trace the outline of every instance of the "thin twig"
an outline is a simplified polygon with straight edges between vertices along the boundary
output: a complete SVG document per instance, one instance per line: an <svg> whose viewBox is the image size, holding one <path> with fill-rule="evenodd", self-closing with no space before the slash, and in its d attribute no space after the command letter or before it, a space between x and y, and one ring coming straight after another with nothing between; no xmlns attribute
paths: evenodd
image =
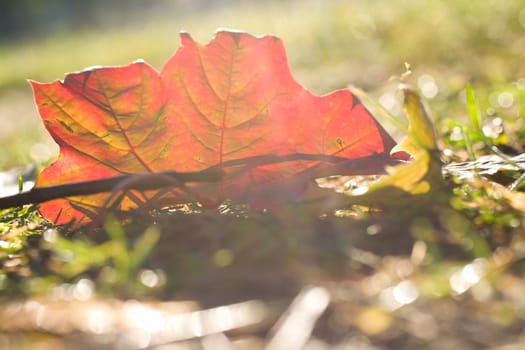
<svg viewBox="0 0 525 350"><path fill-rule="evenodd" d="M312 178L333 175L361 175L381 173L385 165L394 165L403 162L390 157L386 154L377 154L357 159L350 159L336 156L316 154L295 153L281 156L273 155L260 155L227 161L198 172L178 172L170 171L153 174L135 174L123 175L104 179L87 181L46 187L37 187L29 191L6 197L0 198L0 209L4 209L29 204L36 204L55 199L75 196L88 195L106 192L111 192L124 182L130 184L126 189L143 190L150 190L173 186L174 179L182 184L192 182L217 182L228 176L251 170L260 166L295 161L313 161L329 163L334 165L317 166L313 165L302 173L296 174Z"/></svg>
<svg viewBox="0 0 525 350"><path fill-rule="evenodd" d="M129 189L142 190L149 190L156 189L173 185L173 182L166 179L171 178L183 182L216 182L220 180L223 175L222 171L215 169L196 172L166 172L158 173L168 177L164 178L143 176L145 174L134 174L118 176L104 179L80 182L61 185L35 188L29 191L10 196L0 198L0 209L3 209L20 206L26 204L36 204L55 199L74 196L95 194L106 192L110 192L122 182L130 180L134 178L144 177L144 179L133 183Z"/></svg>

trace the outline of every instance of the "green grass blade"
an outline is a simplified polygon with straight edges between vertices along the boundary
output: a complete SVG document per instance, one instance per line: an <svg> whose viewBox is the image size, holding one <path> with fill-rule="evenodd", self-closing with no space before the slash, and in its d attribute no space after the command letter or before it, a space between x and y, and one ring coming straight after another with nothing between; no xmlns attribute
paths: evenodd
<svg viewBox="0 0 525 350"><path fill-rule="evenodd" d="M108 215L104 223L104 228L108 234L113 244L112 251L113 255L113 259L117 273L123 278L125 278L129 275L131 267L131 263L128 249L127 245L126 236L124 230L122 226L116 218L112 215Z"/></svg>
<svg viewBox="0 0 525 350"><path fill-rule="evenodd" d="M482 126L481 115L478 104L472 85L468 84L466 87L466 100L467 112L472 124L477 132L483 135L482 130Z"/></svg>
<svg viewBox="0 0 525 350"><path fill-rule="evenodd" d="M159 240L160 236L160 232L158 228L154 226L149 226L144 232L137 240L130 254L130 257L132 270L137 270L145 259L153 249Z"/></svg>
<svg viewBox="0 0 525 350"><path fill-rule="evenodd" d="M469 157L471 161L475 161L477 158L475 153L474 150L473 144L469 134L465 126L461 126L461 131L462 135Z"/></svg>
<svg viewBox="0 0 525 350"><path fill-rule="evenodd" d="M396 128L404 133L408 133L408 126L394 116L379 103L372 98L363 90L355 86L350 86L348 89L362 101L373 110L373 114L376 119L381 119L386 120L395 126Z"/></svg>
<svg viewBox="0 0 525 350"><path fill-rule="evenodd" d="M18 193L23 192L23 177L22 172L18 172L18 179L17 177L18 183Z"/></svg>

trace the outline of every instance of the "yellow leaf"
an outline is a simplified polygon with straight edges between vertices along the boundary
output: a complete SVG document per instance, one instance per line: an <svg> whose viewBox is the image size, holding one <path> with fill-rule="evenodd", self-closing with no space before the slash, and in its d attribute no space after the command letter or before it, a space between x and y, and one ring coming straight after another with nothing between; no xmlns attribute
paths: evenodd
<svg viewBox="0 0 525 350"><path fill-rule="evenodd" d="M387 187L394 187L410 194L421 194L426 193L432 188L441 187L444 183L442 177L442 164L439 158L439 152L437 147L435 133L433 125L417 93L405 84L401 86L404 96L404 110L409 122L408 134L404 140L391 151L392 155L397 152L404 151L411 154L413 158L409 163L391 167L387 167L387 175L377 183L369 187L369 192L374 192Z"/></svg>
<svg viewBox="0 0 525 350"><path fill-rule="evenodd" d="M436 151L437 147L435 133L433 125L417 93L411 89L408 85L403 84L401 87L404 95L404 100L403 107L409 122L408 133L407 137L399 144L393 148L391 152L392 154L400 151L404 151L411 154L414 158L419 153L423 151Z"/></svg>

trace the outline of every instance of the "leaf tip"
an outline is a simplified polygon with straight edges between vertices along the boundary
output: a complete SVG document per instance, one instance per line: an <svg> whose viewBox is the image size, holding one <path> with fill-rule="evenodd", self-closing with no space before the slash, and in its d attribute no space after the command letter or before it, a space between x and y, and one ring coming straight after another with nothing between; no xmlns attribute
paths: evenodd
<svg viewBox="0 0 525 350"><path fill-rule="evenodd" d="M253 36L247 33L240 30L223 28L221 28L216 31L216 38L223 37L221 36L226 36L230 38L234 41L236 45L239 45L240 41L241 41L242 37L253 37Z"/></svg>
<svg viewBox="0 0 525 350"><path fill-rule="evenodd" d="M407 83L403 83L398 87L403 93L404 97L403 106L406 115L409 122L408 135L407 139L398 146L402 146L410 153L414 156L413 152L417 152L420 150L433 151L437 149L436 135L433 124L419 95Z"/></svg>
<svg viewBox="0 0 525 350"><path fill-rule="evenodd" d="M193 43L194 41L190 34L188 32L184 31L180 31L179 34L181 42L182 47L183 46L188 43Z"/></svg>
<svg viewBox="0 0 525 350"><path fill-rule="evenodd" d="M28 84L33 88L33 90L38 87L44 84L41 83L31 79L27 79Z"/></svg>
<svg viewBox="0 0 525 350"><path fill-rule="evenodd" d="M226 28L217 28L216 33L216 35L223 34L232 35L232 34L248 35L250 35L243 31L238 29Z"/></svg>

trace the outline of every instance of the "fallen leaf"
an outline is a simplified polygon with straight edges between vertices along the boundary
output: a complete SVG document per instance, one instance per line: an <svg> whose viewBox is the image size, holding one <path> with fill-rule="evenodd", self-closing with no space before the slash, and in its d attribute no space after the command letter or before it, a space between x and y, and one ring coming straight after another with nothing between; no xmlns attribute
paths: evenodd
<svg viewBox="0 0 525 350"><path fill-rule="evenodd" d="M406 138L392 149L390 153L405 152L411 154L414 158L411 163L386 168L388 175L368 188L372 192L392 188L399 189L407 193L416 195L427 193L432 189L434 191L441 188L445 185L442 175L442 163L439 157L439 151L437 147L433 125L424 107L422 102L416 92L406 85L400 86L404 96L403 108L409 122L408 133Z"/></svg>
<svg viewBox="0 0 525 350"><path fill-rule="evenodd" d="M435 137L433 126L418 95L408 85L404 84L400 87L404 95L403 107L409 123L407 137L392 149L391 153L404 159L408 153L413 157L412 161L394 166L386 166L386 175L370 177L352 176L344 177L346 184L335 188L348 195L346 197L337 195L333 190L334 186L324 183L317 187L310 186L307 193L308 198L324 211L347 207L356 204L382 209L405 207L409 204L413 209L426 208L429 203L449 202L449 191L442 191L447 185L442 176L442 164Z"/></svg>
<svg viewBox="0 0 525 350"><path fill-rule="evenodd" d="M155 173L168 170L195 171L216 167L225 171L224 180L213 184L190 184L191 196L180 188L164 191L163 197L173 204L195 200L217 206L225 197L261 207L270 206L275 203L300 199L306 181L332 167L342 175L380 173L391 160L388 155L395 143L349 90L339 90L324 96L315 96L294 80L288 66L284 46L278 38L270 36L256 37L245 33L220 31L210 43L204 46L197 43L186 33L181 34L181 46L159 73L142 61L119 67L94 68L67 75L64 81L44 83L31 82L39 111L47 129L60 147L59 158L38 176L36 187L92 180L132 173ZM41 205L39 211L56 224L64 224L73 220L87 222L103 205L109 194L97 194L50 201ZM137 205L130 200L122 200L121 210ZM151 191L142 195L145 200L159 192ZM358 166L352 160L362 161Z"/></svg>

